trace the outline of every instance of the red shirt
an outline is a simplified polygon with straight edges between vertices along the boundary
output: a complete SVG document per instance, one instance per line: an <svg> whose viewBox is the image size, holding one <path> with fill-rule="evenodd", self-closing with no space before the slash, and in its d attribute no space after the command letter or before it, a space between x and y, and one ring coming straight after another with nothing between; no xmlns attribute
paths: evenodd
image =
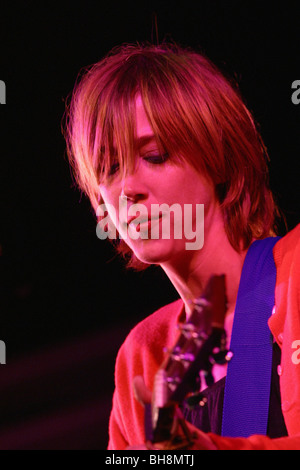
<svg viewBox="0 0 300 470"><path fill-rule="evenodd" d="M269 320L269 327L275 339L281 348L281 357L280 380L282 409L289 436L277 439L271 439L265 436L252 436L248 438L228 438L209 433L210 437L219 450L284 449L300 449L300 224L295 229L277 242L273 250L275 263L277 272L275 294L275 307L273 315ZM178 300L160 309L138 324L130 333L119 351L116 362L115 379L116 386L114 394L109 429L110 437L108 449L115 450L122 450L128 446L144 442L144 410L134 397L132 383L134 376L142 375L148 388L152 390L154 377L164 358L163 347L172 347L178 334L176 326L184 310L182 301Z"/></svg>

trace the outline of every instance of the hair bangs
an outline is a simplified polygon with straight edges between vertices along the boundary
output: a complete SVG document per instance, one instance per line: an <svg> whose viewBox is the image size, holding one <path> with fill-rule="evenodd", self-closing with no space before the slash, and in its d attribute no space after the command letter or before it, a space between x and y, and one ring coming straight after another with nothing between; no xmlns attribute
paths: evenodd
<svg viewBox="0 0 300 470"><path fill-rule="evenodd" d="M110 91L101 102L101 109L97 113L96 127L94 143L93 159L98 169L98 184L103 184L109 181L116 168L121 175L133 170L135 162L135 142L136 138L135 134L135 90L128 80L122 84L122 77L118 77Z"/></svg>
<svg viewBox="0 0 300 470"><path fill-rule="evenodd" d="M203 174L218 183L223 173L220 163L223 157L222 138L221 128L215 120L212 112L213 104L209 105L210 95L199 84L199 78L193 69L185 70L183 60L174 53L170 57L162 55L159 63L154 61L151 66L151 73L142 82L140 90L146 113L156 138L173 158L187 161ZM216 171L214 177L212 178L212 171Z"/></svg>

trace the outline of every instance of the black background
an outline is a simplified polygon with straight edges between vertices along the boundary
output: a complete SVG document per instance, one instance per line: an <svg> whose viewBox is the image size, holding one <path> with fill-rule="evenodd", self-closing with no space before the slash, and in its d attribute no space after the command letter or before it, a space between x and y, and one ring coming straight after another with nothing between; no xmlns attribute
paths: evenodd
<svg viewBox="0 0 300 470"><path fill-rule="evenodd" d="M6 82L7 104L0 107L0 237L1 253L0 260L1 294L0 339L6 342L7 364L0 369L0 373L28 358L33 361L47 352L72 344L72 351L85 348L99 335L99 342L95 341L100 363L89 371L94 395L105 388L104 406L108 409L113 385L113 361L119 345L131 327L155 309L178 296L160 270L151 268L143 273L127 272L108 243L97 239L95 218L88 201L74 186L65 153L65 145L61 130L65 99L71 91L80 69L97 61L113 47L123 42L156 41L153 17L157 16L159 40L168 38L203 51L225 72L236 77L248 105L261 127L261 132L270 154L271 186L291 228L299 222L299 195L300 107L291 103L292 81L300 79L299 38L300 8L296 2L241 2L217 1L141 3L97 1L48 3L28 2L3 2L0 8L0 79ZM18 420L26 422L26 399L22 398L24 406L18 410ZM8 414L6 420L11 431L16 426L17 418L10 419ZM30 417L44 414L45 410L41 404L40 409L30 412ZM102 430L99 447L105 445L106 429ZM24 389L20 387L13 397L18 401ZM62 447L81 447L66 440ZM59 406L68 406L67 393ZM109 359L105 355L106 342L110 345ZM62 349L72 362L72 353ZM96 440L85 447L97 447ZM39 447L32 443L21 446ZM60 447L53 443L47 447ZM62 387L68 388L67 380ZM56 386L50 381L49 388Z"/></svg>

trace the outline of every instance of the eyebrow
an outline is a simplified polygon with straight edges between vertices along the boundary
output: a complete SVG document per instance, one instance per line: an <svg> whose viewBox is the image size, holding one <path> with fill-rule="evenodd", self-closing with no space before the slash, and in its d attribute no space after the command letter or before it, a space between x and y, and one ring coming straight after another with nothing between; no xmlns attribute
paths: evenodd
<svg viewBox="0 0 300 470"><path fill-rule="evenodd" d="M136 138L136 142L137 148L140 148L150 143L155 142L156 142L156 138L154 134L149 134L142 136L137 139Z"/></svg>
<svg viewBox="0 0 300 470"><path fill-rule="evenodd" d="M143 148L145 146L150 143L155 142L156 144L156 138L154 134L148 134L138 138L135 140L136 148L139 149ZM105 146L103 145L100 150L103 155L105 152ZM117 151L115 147L113 146L112 150L115 155L116 155Z"/></svg>

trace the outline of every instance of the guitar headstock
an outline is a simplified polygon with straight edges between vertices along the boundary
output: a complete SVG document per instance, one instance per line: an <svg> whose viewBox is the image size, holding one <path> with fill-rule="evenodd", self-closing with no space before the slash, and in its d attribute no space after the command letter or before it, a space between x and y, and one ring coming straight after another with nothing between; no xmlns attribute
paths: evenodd
<svg viewBox="0 0 300 470"><path fill-rule="evenodd" d="M146 416L146 428L147 440L154 442L160 442L170 439L176 408L191 394L191 404L195 395L200 393L200 371L203 371L208 386L213 383L212 368L215 363L225 363L229 358L226 348L226 337L224 327L224 320L227 307L225 277L224 275L214 275L210 279L201 296L194 301L192 311L187 321L179 326L179 335L173 347L168 351L165 359L155 377L151 415Z"/></svg>

